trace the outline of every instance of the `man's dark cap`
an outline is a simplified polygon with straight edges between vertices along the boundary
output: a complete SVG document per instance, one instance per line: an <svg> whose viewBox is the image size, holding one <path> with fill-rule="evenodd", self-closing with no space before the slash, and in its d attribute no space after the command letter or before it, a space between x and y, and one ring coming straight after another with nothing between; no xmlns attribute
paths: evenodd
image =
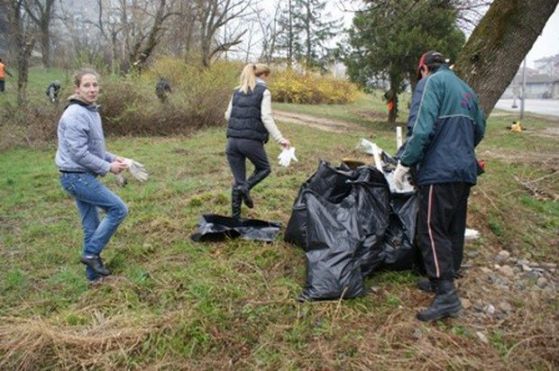
<svg viewBox="0 0 559 371"><path fill-rule="evenodd" d="M444 57L442 53L435 51L431 50L423 54L420 59L418 64L417 71L417 76L418 82L422 78L421 73L421 69L424 65L430 68L430 69L434 66L438 66L442 64L448 63L446 57Z"/></svg>

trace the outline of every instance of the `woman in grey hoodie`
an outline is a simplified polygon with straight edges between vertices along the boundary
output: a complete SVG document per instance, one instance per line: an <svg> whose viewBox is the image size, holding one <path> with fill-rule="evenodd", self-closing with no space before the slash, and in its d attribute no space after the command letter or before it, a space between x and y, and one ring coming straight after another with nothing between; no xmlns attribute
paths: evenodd
<svg viewBox="0 0 559 371"><path fill-rule="evenodd" d="M94 70L84 69L77 72L74 77L75 93L69 99L69 104L59 120L57 133L58 137L58 146L55 161L60 173L60 181L64 190L75 199L80 216L84 235L83 253L80 261L86 265L86 276L91 282L103 277L111 274L104 265L100 255L106 245L128 213L127 207L122 200L102 183L97 178L110 172L117 174L128 168L123 158L106 151L101 119L96 102L99 94L98 74ZM98 208L102 209L107 213L103 220L99 219Z"/></svg>

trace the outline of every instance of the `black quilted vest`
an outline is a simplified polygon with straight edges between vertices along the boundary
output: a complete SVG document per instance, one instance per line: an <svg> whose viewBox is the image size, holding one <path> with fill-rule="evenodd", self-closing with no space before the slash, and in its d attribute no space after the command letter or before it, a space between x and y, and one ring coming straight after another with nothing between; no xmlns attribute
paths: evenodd
<svg viewBox="0 0 559 371"><path fill-rule="evenodd" d="M261 119L261 106L264 92L267 88L262 84L256 84L255 88L247 94L242 93L239 89L235 90L232 101L232 108L228 124L227 137L239 138L256 140L264 143L268 141L269 135Z"/></svg>

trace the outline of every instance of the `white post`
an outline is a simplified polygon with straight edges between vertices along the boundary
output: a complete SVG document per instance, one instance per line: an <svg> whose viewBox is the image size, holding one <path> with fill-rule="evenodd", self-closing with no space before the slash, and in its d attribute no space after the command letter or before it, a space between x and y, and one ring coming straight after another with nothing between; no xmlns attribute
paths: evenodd
<svg viewBox="0 0 559 371"><path fill-rule="evenodd" d="M401 126L397 126L396 129L396 150L397 152L402 145L403 144L402 139L402 128Z"/></svg>

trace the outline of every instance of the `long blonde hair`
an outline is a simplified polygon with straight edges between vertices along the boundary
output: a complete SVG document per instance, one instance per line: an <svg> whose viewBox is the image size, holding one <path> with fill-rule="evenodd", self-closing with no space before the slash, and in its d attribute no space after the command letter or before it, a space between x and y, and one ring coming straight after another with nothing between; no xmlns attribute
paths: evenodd
<svg viewBox="0 0 559 371"><path fill-rule="evenodd" d="M253 91L256 85L256 77L266 74L270 74L271 70L266 64L256 63L257 64L251 63L245 66L240 76L240 85L239 90L245 94L248 94L249 90Z"/></svg>

